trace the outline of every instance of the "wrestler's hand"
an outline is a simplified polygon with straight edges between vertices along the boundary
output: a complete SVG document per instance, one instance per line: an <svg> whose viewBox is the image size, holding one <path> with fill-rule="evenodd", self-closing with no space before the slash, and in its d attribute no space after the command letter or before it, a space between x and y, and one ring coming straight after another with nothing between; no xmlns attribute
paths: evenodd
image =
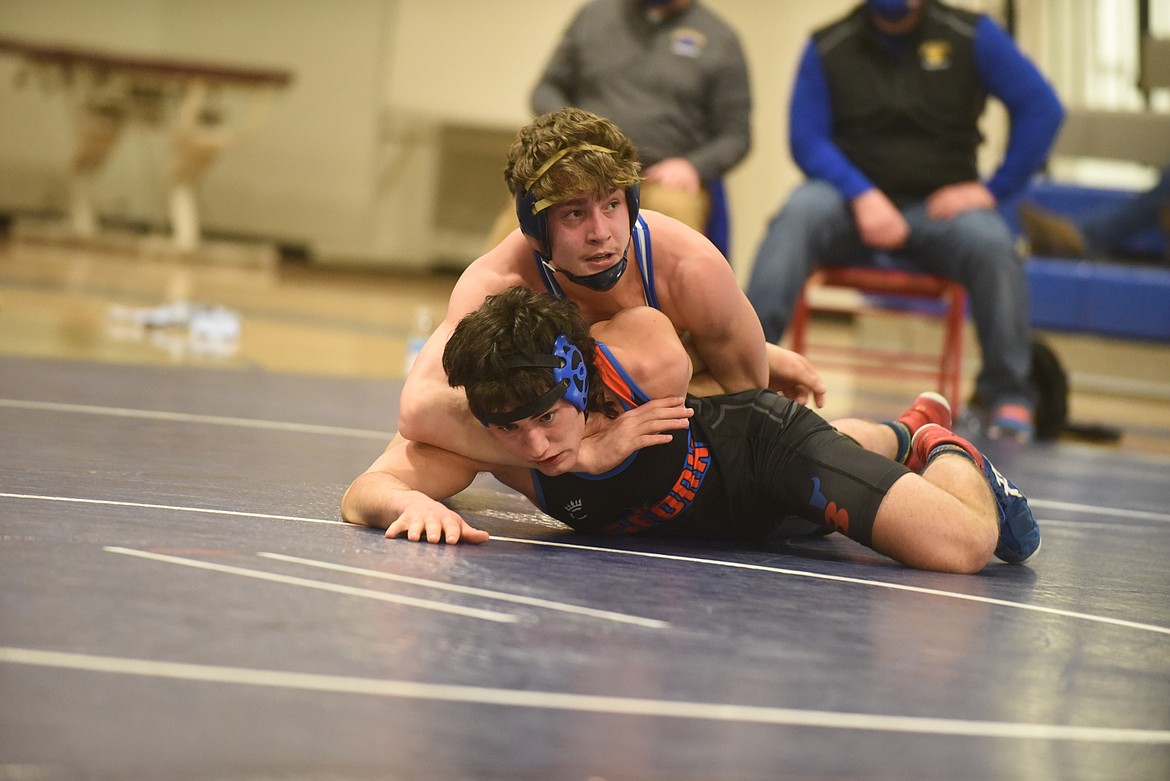
<svg viewBox="0 0 1170 781"><path fill-rule="evenodd" d="M766 349L769 372L769 388L801 404L808 404L810 393L817 408L823 407L826 393L826 386L808 359L802 355L774 344L767 344Z"/></svg>
<svg viewBox="0 0 1170 781"><path fill-rule="evenodd" d="M459 514L442 504L420 493L387 528L385 534L386 538L394 538L405 535L408 540L415 542L423 540L436 544L442 542L449 544L455 544L461 541L477 544L485 542L490 538L488 532L472 527Z"/></svg>
<svg viewBox="0 0 1170 781"><path fill-rule="evenodd" d="M681 397L668 397L651 401L620 414L617 418L604 420L600 429L583 439L574 470L594 474L601 474L618 466L637 450L670 442L672 438L670 431L687 428L693 410L685 406L685 399Z"/></svg>

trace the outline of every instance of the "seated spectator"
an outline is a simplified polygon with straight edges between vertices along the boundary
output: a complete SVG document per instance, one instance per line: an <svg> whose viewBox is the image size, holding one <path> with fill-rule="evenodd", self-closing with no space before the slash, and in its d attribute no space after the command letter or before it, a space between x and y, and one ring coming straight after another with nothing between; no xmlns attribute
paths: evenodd
<svg viewBox="0 0 1170 781"><path fill-rule="evenodd" d="M967 288L983 364L974 388L989 434L1027 441L1034 435L1035 391L1030 382L1031 338L1026 274L1009 228L995 207L1021 190L1044 161L1064 114L1053 88L1004 31L987 16L953 8L935 0L865 0L844 17L814 32L803 51L791 99L790 138L794 160L807 176L769 226L756 257L747 292L770 342L781 338L806 279L816 266L864 261L876 250L893 252L915 269L955 280ZM1012 129L1002 162L988 179L980 179L976 153L981 141L979 122L988 94L1000 100L1008 110Z"/></svg>
<svg viewBox="0 0 1170 781"><path fill-rule="evenodd" d="M750 147L751 96L746 60L736 31L697 0L590 0L580 8L560 39L531 94L531 107L538 116L567 107L581 108L613 121L636 146L642 166L641 206L676 218L695 230L706 235L712 202L708 184L721 178L744 158ZM497 219L487 246L496 246L517 224L510 207Z"/></svg>

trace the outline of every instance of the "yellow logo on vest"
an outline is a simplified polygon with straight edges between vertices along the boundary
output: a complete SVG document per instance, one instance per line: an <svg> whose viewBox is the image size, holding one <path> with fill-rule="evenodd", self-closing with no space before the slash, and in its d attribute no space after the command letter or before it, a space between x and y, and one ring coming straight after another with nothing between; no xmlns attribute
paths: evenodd
<svg viewBox="0 0 1170 781"><path fill-rule="evenodd" d="M951 44L944 40L931 40L922 42L918 50L923 69L930 71L935 71L949 68L951 64Z"/></svg>

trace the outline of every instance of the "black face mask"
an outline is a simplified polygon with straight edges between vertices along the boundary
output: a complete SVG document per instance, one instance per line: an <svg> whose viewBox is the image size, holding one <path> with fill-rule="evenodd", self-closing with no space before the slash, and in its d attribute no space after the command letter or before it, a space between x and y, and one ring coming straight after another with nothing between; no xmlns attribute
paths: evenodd
<svg viewBox="0 0 1170 781"><path fill-rule="evenodd" d="M627 255L623 254L621 260L609 268L593 274L582 276L578 276L562 270L560 273L574 283L602 293L614 287L621 277L628 266Z"/></svg>

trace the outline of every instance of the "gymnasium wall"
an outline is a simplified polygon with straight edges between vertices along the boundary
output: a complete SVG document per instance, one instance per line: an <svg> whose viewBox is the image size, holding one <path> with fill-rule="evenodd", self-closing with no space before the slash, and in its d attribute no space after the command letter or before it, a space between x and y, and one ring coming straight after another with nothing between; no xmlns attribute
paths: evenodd
<svg viewBox="0 0 1170 781"><path fill-rule="evenodd" d="M578 0L101 0L5 0L0 5L0 35L112 51L290 69L295 74L291 87L278 95L258 134L247 144L227 150L206 175L199 191L204 230L263 237L305 246L317 262L373 264L417 268L470 261L482 240L475 226L497 212L505 197L498 173L509 136L529 118L526 96ZM808 31L852 6L852 0L706 0L741 33L748 56L755 102L753 151L728 180L733 212L733 262L742 279L769 217L799 178L787 151L786 110L795 63ZM18 85L19 61L0 56L0 212L63 211L66 191L65 166L73 144L65 94L40 88L34 81ZM98 210L103 217L165 225L165 180L168 140L163 132L140 128L123 138L99 179ZM990 117L989 137L1001 138L999 117Z"/></svg>

